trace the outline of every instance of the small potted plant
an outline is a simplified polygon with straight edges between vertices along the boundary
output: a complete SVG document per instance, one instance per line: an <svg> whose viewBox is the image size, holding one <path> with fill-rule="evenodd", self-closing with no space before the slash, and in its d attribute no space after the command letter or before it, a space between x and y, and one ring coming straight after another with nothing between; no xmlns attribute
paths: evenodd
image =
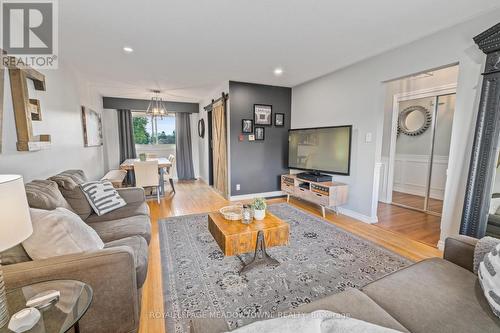
<svg viewBox="0 0 500 333"><path fill-rule="evenodd" d="M257 220L262 220L265 218L265 214L266 208L267 207L266 200L263 198L255 198L252 204L252 208L254 212L254 218Z"/></svg>

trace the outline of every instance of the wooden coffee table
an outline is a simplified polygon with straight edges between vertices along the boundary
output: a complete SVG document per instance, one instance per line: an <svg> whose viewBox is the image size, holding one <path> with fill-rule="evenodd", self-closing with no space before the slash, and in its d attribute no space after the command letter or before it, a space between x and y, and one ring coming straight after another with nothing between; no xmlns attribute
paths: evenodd
<svg viewBox="0 0 500 333"><path fill-rule="evenodd" d="M243 273L253 268L258 265L265 263L279 265L278 261L270 256L266 251L266 246L269 247L287 245L289 240L289 224L283 221L270 213L266 213L266 218L261 221L254 220L251 224L246 225L238 221L231 221L227 220L218 212L213 212L209 214L208 228L214 238L225 256L241 255L245 253L254 252L254 256L252 260L247 263L243 260L243 267L239 273ZM257 256L259 251L261 252L261 257Z"/></svg>

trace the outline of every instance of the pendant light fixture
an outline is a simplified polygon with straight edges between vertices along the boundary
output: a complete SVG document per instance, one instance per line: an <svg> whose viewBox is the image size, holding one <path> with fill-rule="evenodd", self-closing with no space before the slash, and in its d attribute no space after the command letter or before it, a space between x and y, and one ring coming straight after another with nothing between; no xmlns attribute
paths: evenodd
<svg viewBox="0 0 500 333"><path fill-rule="evenodd" d="M161 91L159 90L152 90L150 91L154 94L152 98L146 111L146 115L154 118L155 117L159 117L163 120L163 117L168 115L168 112L165 103L159 95Z"/></svg>

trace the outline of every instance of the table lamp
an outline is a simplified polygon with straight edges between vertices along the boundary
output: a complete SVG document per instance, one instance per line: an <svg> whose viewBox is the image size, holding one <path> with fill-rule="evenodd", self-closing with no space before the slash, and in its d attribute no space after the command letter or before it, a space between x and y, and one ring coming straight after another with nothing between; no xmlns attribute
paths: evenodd
<svg viewBox="0 0 500 333"><path fill-rule="evenodd" d="M19 244L30 236L32 232L32 227L29 208L22 176L16 175L0 175L0 252ZM1 263L1 254L0 257L0 328L4 327L9 322L9 316Z"/></svg>

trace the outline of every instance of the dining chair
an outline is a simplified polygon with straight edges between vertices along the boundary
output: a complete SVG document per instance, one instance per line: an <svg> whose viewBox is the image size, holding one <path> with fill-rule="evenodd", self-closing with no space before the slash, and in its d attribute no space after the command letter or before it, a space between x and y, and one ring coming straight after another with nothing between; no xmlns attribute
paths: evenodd
<svg viewBox="0 0 500 333"><path fill-rule="evenodd" d="M146 153L146 158L149 159L157 158L159 156L155 153Z"/></svg>
<svg viewBox="0 0 500 333"><path fill-rule="evenodd" d="M170 154L168 158L168 159L171 164L170 168L168 170L167 175L170 184L174 193L176 193L173 180L173 171L175 167L175 161L176 159L174 155L172 154Z"/></svg>
<svg viewBox="0 0 500 333"><path fill-rule="evenodd" d="M134 169L136 185L138 187L146 188L147 187L156 187L157 199L158 203L160 203L160 180L158 172L158 160L153 160L151 161L134 161Z"/></svg>

